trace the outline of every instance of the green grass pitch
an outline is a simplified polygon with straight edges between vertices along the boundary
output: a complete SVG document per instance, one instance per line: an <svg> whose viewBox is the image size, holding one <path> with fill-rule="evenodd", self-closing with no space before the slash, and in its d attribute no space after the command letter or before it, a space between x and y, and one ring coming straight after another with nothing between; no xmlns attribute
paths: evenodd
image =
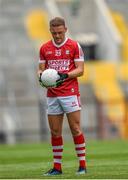
<svg viewBox="0 0 128 180"><path fill-rule="evenodd" d="M48 169L52 167L52 158L51 147L48 143L36 144L23 144L11 146L5 145L0 145L0 179L5 179L9 178L14 179L68 179L124 179L128 178L128 141L113 140L109 141L92 141L88 140L87 145L87 160L88 170L87 174L78 176L75 173L78 167L77 159L74 148L73 142L65 143L64 147L63 160L63 175L59 176L46 177L42 175L48 170Z"/></svg>

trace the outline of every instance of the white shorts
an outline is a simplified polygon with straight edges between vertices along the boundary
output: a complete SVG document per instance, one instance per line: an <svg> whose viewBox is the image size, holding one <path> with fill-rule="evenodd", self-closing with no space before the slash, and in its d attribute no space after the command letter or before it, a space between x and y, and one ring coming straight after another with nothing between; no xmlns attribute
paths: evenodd
<svg viewBox="0 0 128 180"><path fill-rule="evenodd" d="M47 104L48 108L47 110L47 114L52 114L50 115L55 114L53 115L59 114L68 113L76 111L81 110L80 97L81 96L74 95L73 96L57 97L47 97Z"/></svg>

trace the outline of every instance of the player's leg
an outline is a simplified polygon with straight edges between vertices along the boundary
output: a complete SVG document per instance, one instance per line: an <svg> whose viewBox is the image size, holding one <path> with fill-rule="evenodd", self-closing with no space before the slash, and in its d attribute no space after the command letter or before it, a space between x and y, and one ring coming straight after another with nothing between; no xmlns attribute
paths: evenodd
<svg viewBox="0 0 128 180"><path fill-rule="evenodd" d="M70 112L66 114L68 121L71 132L73 136L73 137L78 136L83 132L81 132L80 121L80 110L72 112Z"/></svg>
<svg viewBox="0 0 128 180"><path fill-rule="evenodd" d="M48 109L48 118L49 126L51 133L51 143L53 151L53 169L52 169L45 174L46 175L55 175L62 174L61 168L61 164L63 149L63 145L62 132L63 116L63 112L60 105L59 104L57 100L57 98L49 98L47 99Z"/></svg>
<svg viewBox="0 0 128 180"><path fill-rule="evenodd" d="M63 114L58 114L60 115L48 115L48 120L51 133L51 142L53 153L53 168L44 175L57 175L62 174L62 168L61 163L63 150L63 146L62 131L63 118Z"/></svg>
<svg viewBox="0 0 128 180"><path fill-rule="evenodd" d="M48 115L48 120L51 133L51 136L55 138L57 138L61 136L62 135L62 131L63 117L65 115L61 114L57 114L59 115Z"/></svg>
<svg viewBox="0 0 128 180"><path fill-rule="evenodd" d="M75 148L79 161L79 168L78 173L81 174L85 173L86 171L86 163L85 154L86 156L85 151L85 139L83 134L81 130L80 123L80 110L77 111L69 113L67 113L67 116L70 128L72 133L75 146Z"/></svg>

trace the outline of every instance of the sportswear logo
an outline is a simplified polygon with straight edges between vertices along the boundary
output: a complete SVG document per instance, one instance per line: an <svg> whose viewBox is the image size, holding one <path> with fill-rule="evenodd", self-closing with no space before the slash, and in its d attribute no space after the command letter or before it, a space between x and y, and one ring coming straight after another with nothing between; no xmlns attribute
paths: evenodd
<svg viewBox="0 0 128 180"><path fill-rule="evenodd" d="M55 50L55 56L61 56L61 49L57 50Z"/></svg>
<svg viewBox="0 0 128 180"><path fill-rule="evenodd" d="M56 60L48 60L48 67L52 69L54 69L58 71L60 71L69 70L70 60L68 59L60 59Z"/></svg>
<svg viewBox="0 0 128 180"><path fill-rule="evenodd" d="M65 53L67 54L70 54L70 51L68 50L67 49Z"/></svg>
<svg viewBox="0 0 128 180"><path fill-rule="evenodd" d="M77 104L74 100L72 103L72 107L78 106L77 105Z"/></svg>
<svg viewBox="0 0 128 180"><path fill-rule="evenodd" d="M71 88L71 92L74 92L74 88Z"/></svg>

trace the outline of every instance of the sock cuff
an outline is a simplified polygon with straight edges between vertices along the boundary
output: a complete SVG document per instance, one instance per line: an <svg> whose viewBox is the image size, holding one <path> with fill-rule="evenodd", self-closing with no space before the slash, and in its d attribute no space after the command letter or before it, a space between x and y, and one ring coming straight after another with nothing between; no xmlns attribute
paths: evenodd
<svg viewBox="0 0 128 180"><path fill-rule="evenodd" d="M56 146L63 145L63 140L62 136L58 137L53 137L52 135L51 140L51 142L52 146Z"/></svg>
<svg viewBox="0 0 128 180"><path fill-rule="evenodd" d="M81 134L77 136L73 136L74 142L76 144L81 144L85 142L85 139L83 133L81 133Z"/></svg>

